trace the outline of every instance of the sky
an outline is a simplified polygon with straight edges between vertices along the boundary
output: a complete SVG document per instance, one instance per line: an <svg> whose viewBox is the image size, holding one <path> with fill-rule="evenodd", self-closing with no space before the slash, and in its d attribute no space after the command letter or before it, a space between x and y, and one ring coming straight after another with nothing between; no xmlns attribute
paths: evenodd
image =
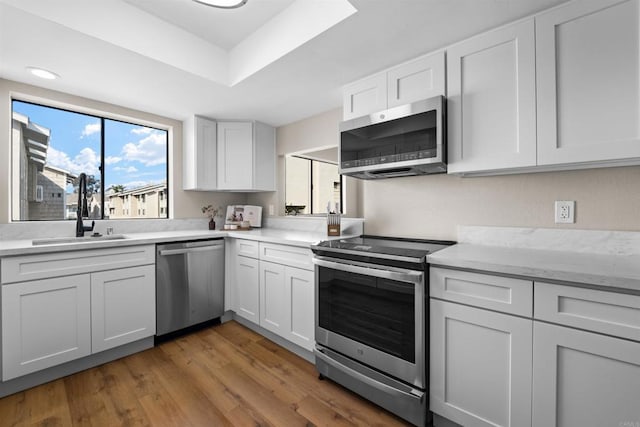
<svg viewBox="0 0 640 427"><path fill-rule="evenodd" d="M105 119L105 191L113 185L122 185L127 189L166 181L167 131ZM34 123L49 129L51 133L46 163L77 175L83 172L99 180L101 123L100 118L92 116L17 101L13 101L13 110L28 117ZM66 188L69 193L73 188Z"/></svg>

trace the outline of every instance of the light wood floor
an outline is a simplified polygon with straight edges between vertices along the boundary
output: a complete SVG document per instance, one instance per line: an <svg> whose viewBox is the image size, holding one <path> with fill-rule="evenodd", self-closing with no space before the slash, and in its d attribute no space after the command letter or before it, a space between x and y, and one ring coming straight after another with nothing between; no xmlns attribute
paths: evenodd
<svg viewBox="0 0 640 427"><path fill-rule="evenodd" d="M152 349L0 399L0 425L79 426L258 426L338 426L349 425L372 426L405 426L403 421L328 380L319 381L313 365L239 324L233 321L164 343Z"/></svg>

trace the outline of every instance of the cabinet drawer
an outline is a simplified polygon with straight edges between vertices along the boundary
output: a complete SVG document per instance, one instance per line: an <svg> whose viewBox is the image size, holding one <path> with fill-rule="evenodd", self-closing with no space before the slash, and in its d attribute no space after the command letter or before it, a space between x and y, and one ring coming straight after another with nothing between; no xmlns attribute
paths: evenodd
<svg viewBox="0 0 640 427"><path fill-rule="evenodd" d="M246 240L238 239L236 244L237 246L237 254L243 256L255 258L259 257L259 241Z"/></svg>
<svg viewBox="0 0 640 427"><path fill-rule="evenodd" d="M640 341L640 296L631 295L590 289L535 282L535 318L559 324L593 331L629 339Z"/></svg>
<svg viewBox="0 0 640 427"><path fill-rule="evenodd" d="M442 299L503 312L530 317L533 311L533 282L528 280L517 279L470 272L432 267L430 271L430 296Z"/></svg>
<svg viewBox="0 0 640 427"><path fill-rule="evenodd" d="M313 270L313 267L311 259L312 255L311 250L307 248L276 244L260 243L260 259L266 261L278 263L309 270Z"/></svg>
<svg viewBox="0 0 640 427"><path fill-rule="evenodd" d="M2 284L55 277L89 272L99 270L107 270L155 263L155 245L146 245L144 246L129 246L113 248L80 250L63 252L30 255L2 258L0 271Z"/></svg>

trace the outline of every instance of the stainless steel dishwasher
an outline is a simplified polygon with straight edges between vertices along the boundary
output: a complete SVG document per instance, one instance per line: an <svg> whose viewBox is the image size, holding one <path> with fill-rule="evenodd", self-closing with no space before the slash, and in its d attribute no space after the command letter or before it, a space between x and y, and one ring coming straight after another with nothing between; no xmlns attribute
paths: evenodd
<svg viewBox="0 0 640 427"><path fill-rule="evenodd" d="M182 242L156 245L156 334L159 336L220 317L223 313L224 308L224 239L219 239Z"/></svg>

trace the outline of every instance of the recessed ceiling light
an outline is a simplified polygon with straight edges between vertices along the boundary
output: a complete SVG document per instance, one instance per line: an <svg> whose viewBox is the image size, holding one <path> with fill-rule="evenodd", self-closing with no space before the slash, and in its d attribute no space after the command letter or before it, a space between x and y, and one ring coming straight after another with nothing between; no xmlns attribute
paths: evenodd
<svg viewBox="0 0 640 427"><path fill-rule="evenodd" d="M247 3L248 0L192 0L201 4L218 8L227 9L231 9L240 7Z"/></svg>
<svg viewBox="0 0 640 427"><path fill-rule="evenodd" d="M27 70L32 74L38 77L45 79L51 80L59 78L60 76L55 73L52 72L41 68L35 67L27 67Z"/></svg>

